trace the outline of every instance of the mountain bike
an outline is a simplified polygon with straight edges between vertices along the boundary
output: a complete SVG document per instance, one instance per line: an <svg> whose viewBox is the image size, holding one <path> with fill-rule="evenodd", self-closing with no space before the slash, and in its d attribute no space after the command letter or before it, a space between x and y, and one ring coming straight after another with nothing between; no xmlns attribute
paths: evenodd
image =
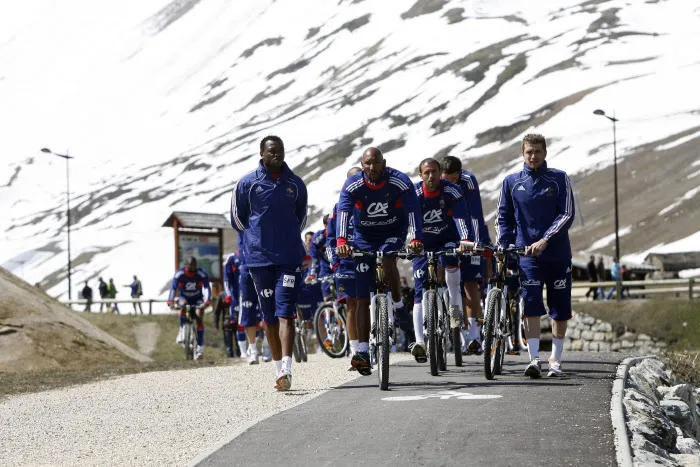
<svg viewBox="0 0 700 467"><path fill-rule="evenodd" d="M332 358L340 358L346 356L349 351L349 337L347 332L346 315L346 309L344 303L338 303L335 279L341 279L350 278L350 276L343 276L338 274L335 274L320 278L310 282L325 282L330 284L330 293L331 301L323 303L318 307L314 315L313 322L314 332L317 338L318 344L325 354ZM326 347L325 342L326 338L331 343L330 347Z"/></svg>
<svg viewBox="0 0 700 467"><path fill-rule="evenodd" d="M424 317L427 339L427 350L431 374L438 377L439 371L446 371L447 350L450 346L455 355L455 365L459 367L463 365L461 349L461 330L463 323L463 319L453 319L449 314L448 304L450 303L449 293L444 281L440 281L438 277L438 265L440 256L455 256L460 255L470 256L473 252L461 252L456 248L436 251L425 251L422 255L426 257L428 268L428 282L423 293L423 299L425 318ZM421 255L410 255L414 258Z"/></svg>
<svg viewBox="0 0 700 467"><path fill-rule="evenodd" d="M478 246L474 249L489 250L498 254L496 273L489 287L486 299L486 310L483 327L484 359L484 367L486 379L491 380L502 373L504 359L508 346L514 347L517 336L521 335L521 321L520 316L522 308L510 306L507 299L508 295L508 289L506 281L507 271L505 264L505 256L511 254L524 255L525 248L512 246L505 248L501 247L495 248Z"/></svg>
<svg viewBox="0 0 700 467"><path fill-rule="evenodd" d="M370 310L371 328L369 340L370 359L372 367L377 366L378 381L380 390L387 390L389 382L389 356L392 345L395 339L394 332L394 318L392 301L388 299L388 287L384 281L384 272L382 261L384 257L408 259L412 254L405 251L389 251L391 252L353 250L352 254L353 258L364 257L376 257L375 280L375 291L370 293Z"/></svg>
<svg viewBox="0 0 700 467"><path fill-rule="evenodd" d="M194 351L197 344L196 341L196 325L197 309L200 308L196 305L174 305L172 309L180 312L185 311L185 323L183 329L183 342L182 344L184 348L186 360L194 360Z"/></svg>

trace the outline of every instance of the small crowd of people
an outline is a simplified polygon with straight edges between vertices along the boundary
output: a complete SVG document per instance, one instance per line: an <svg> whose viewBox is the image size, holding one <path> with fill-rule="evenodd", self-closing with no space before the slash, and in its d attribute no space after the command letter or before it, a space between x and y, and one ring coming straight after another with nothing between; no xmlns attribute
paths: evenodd
<svg viewBox="0 0 700 467"><path fill-rule="evenodd" d="M624 285L625 281L632 280L632 274L625 264L620 264L618 258L614 257L610 272L611 281L619 282L623 282L620 292L621 299L630 298L629 287ZM590 282L606 282L607 272L602 255L598 257L598 262L596 263L594 255L591 255L587 266L588 277ZM585 296L594 300L609 300L613 298L617 290L617 284L606 291L604 287L591 287L587 292Z"/></svg>
<svg viewBox="0 0 700 467"><path fill-rule="evenodd" d="M116 299L118 291L113 279L111 277L108 282L105 282L102 277L98 277L98 292L101 300L110 299ZM89 286L89 282L85 281L84 286L81 292L81 297L86 301L85 312L91 312L92 305L94 300L93 289ZM122 286L130 288L130 295L132 299L139 299L143 294L142 284L135 274L131 283ZM111 304L107 304L107 312L111 312L121 314L117 302ZM143 315L143 310L140 302L133 302L134 314L138 311ZM99 312L102 313L105 303L100 302Z"/></svg>

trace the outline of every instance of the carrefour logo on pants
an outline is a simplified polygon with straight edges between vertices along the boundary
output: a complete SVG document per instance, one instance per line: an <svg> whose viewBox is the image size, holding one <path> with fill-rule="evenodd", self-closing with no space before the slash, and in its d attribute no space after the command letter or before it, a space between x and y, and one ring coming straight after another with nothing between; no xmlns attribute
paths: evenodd
<svg viewBox="0 0 700 467"><path fill-rule="evenodd" d="M264 289L261 293L262 296L266 298L270 298L272 296L273 292L273 290L271 289Z"/></svg>
<svg viewBox="0 0 700 467"><path fill-rule="evenodd" d="M366 263L361 263L357 265L356 270L359 272L363 273L368 271L369 269L369 265Z"/></svg>

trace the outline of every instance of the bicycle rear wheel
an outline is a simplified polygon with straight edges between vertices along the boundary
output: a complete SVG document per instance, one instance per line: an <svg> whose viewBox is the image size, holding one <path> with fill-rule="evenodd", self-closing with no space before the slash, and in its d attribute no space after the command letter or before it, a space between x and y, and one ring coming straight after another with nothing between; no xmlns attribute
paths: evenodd
<svg viewBox="0 0 700 467"><path fill-rule="evenodd" d="M301 358L300 349L299 351L298 333L297 336L295 336L293 348L293 355L296 363L300 363L302 361Z"/></svg>
<svg viewBox="0 0 700 467"><path fill-rule="evenodd" d="M332 305L327 304L319 307L315 314L313 324L315 333L317 337L318 344L325 354L332 358L339 358L344 357L349 346L349 338L347 332L346 322L342 314L336 311ZM325 327L325 333L328 337L331 343L331 349L327 348L324 343L325 336L321 327L322 322Z"/></svg>
<svg viewBox="0 0 700 467"><path fill-rule="evenodd" d="M521 295L518 301L517 316L516 320L517 324L517 329L516 327L518 333L517 337L517 341L522 351L527 351L527 340L525 336L525 332L524 307L524 300Z"/></svg>
<svg viewBox="0 0 700 467"><path fill-rule="evenodd" d="M439 371L446 371L447 352L447 348L449 337L449 318L445 310L444 301L443 303L443 312L438 315L438 367Z"/></svg>
<svg viewBox="0 0 700 467"><path fill-rule="evenodd" d="M389 382L389 357L390 353L389 330L388 305L386 296L378 296L376 302L378 313L378 321L377 325L378 331L378 372L379 386L381 390L387 390Z"/></svg>
<svg viewBox="0 0 700 467"><path fill-rule="evenodd" d="M438 350L437 327L437 296L435 290L429 290L425 292L424 303L425 307L424 309L427 319L427 330L428 338L427 347L430 365L431 375L436 376L438 375Z"/></svg>
<svg viewBox="0 0 700 467"><path fill-rule="evenodd" d="M498 328L497 317L500 309L501 291L494 288L489 293L487 297L487 308L483 327L484 341L484 364L485 376L488 381L494 379L497 358L500 359L500 355L496 355L497 348L499 344L497 341Z"/></svg>
<svg viewBox="0 0 700 467"><path fill-rule="evenodd" d="M308 357L307 356L307 351L306 344L303 337L302 333L297 333L295 337L295 347L297 348L300 360L303 362L307 362Z"/></svg>

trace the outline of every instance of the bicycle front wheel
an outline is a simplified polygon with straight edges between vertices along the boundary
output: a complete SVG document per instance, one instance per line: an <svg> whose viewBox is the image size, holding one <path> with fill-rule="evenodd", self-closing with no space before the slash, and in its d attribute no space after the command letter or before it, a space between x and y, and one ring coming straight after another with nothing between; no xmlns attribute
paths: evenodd
<svg viewBox="0 0 700 467"><path fill-rule="evenodd" d="M459 327L451 329L451 333L452 347L455 357L455 366L459 367L463 367L463 362L461 350L461 329Z"/></svg>
<svg viewBox="0 0 700 467"><path fill-rule="evenodd" d="M389 355L390 353L389 330L388 305L386 296L378 296L376 302L378 313L378 321L377 325L378 331L378 372L379 386L381 390L387 390L389 382Z"/></svg>
<svg viewBox="0 0 700 467"><path fill-rule="evenodd" d="M186 360L193 360L194 349L193 346L193 327L192 323L186 323L184 327L184 346L185 356Z"/></svg>
<svg viewBox="0 0 700 467"><path fill-rule="evenodd" d="M427 347L430 365L431 375L436 376L438 375L438 344L437 331L438 327L437 310L437 296L435 290L429 290L425 292L424 303L424 310L426 314L427 322L428 345Z"/></svg>
<svg viewBox="0 0 700 467"><path fill-rule="evenodd" d="M446 309L443 301L443 311L439 314L438 327L438 365L439 371L446 371L447 369L446 365L447 359L447 348L449 337L449 318L445 311Z"/></svg>
<svg viewBox="0 0 700 467"><path fill-rule="evenodd" d="M484 341L484 364L485 376L487 380L492 380L496 372L497 361L500 360L500 355L496 355L499 346L498 337L498 317L500 309L501 299L502 292L498 289L493 288L489 293L487 297L487 307L483 327Z"/></svg>

